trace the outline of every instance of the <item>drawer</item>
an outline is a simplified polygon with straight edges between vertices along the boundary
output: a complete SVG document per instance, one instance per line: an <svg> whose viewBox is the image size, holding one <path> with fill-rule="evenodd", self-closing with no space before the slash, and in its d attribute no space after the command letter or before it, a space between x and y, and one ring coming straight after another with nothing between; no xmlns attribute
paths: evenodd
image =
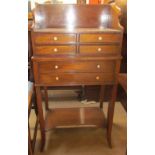
<svg viewBox="0 0 155 155"><path fill-rule="evenodd" d="M79 49L80 49L80 54L91 54L89 55L94 54L116 54L120 52L120 46L116 45L97 45L89 46L81 45Z"/></svg>
<svg viewBox="0 0 155 155"><path fill-rule="evenodd" d="M59 55L68 54L75 54L76 52L76 46L71 46L67 45L69 46L36 46L34 52L34 54L39 55L56 55L54 54L58 55L61 54Z"/></svg>
<svg viewBox="0 0 155 155"><path fill-rule="evenodd" d="M41 73L39 79L40 84L57 85L59 86L64 85L84 85L82 84L89 85L89 84L92 85L102 84L104 83L109 84L113 83L115 78L113 73L55 73L57 74L51 73Z"/></svg>
<svg viewBox="0 0 155 155"><path fill-rule="evenodd" d="M81 34L80 37L80 42L85 43L93 42L97 43L101 43L99 42L104 43L102 42L109 43L116 43L120 42L121 36L120 34L116 34L104 33L105 34L101 33L103 34Z"/></svg>
<svg viewBox="0 0 155 155"><path fill-rule="evenodd" d="M111 74L114 70L115 66L115 61L109 60L107 61L76 61L58 61L44 62L40 62L39 65L39 72L42 73L59 72L111 72Z"/></svg>
<svg viewBox="0 0 155 155"><path fill-rule="evenodd" d="M35 34L34 42L37 44L50 44L65 43L75 43L76 41L76 35L74 34L51 34L53 33L49 34L39 33L40 34Z"/></svg>

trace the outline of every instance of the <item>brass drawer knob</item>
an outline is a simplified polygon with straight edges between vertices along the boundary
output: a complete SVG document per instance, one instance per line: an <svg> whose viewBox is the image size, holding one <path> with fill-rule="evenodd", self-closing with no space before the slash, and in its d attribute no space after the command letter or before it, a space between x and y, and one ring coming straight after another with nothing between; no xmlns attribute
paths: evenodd
<svg viewBox="0 0 155 155"><path fill-rule="evenodd" d="M59 68L58 65L55 65L54 68L57 69Z"/></svg>
<svg viewBox="0 0 155 155"><path fill-rule="evenodd" d="M101 35L100 37L99 35L98 40L101 41L102 39Z"/></svg>
<svg viewBox="0 0 155 155"><path fill-rule="evenodd" d="M96 80L99 80L101 78L98 76L96 76Z"/></svg>
<svg viewBox="0 0 155 155"><path fill-rule="evenodd" d="M55 40L53 41L57 41L58 39L59 38L55 36L53 39Z"/></svg>
<svg viewBox="0 0 155 155"><path fill-rule="evenodd" d="M100 65L97 65L97 68L100 69Z"/></svg>
<svg viewBox="0 0 155 155"><path fill-rule="evenodd" d="M96 49L100 52L102 49L100 48Z"/></svg>
<svg viewBox="0 0 155 155"><path fill-rule="evenodd" d="M59 77L54 78L58 81L59 79Z"/></svg>
<svg viewBox="0 0 155 155"><path fill-rule="evenodd" d="M54 52L58 52L58 49L56 48L54 48Z"/></svg>

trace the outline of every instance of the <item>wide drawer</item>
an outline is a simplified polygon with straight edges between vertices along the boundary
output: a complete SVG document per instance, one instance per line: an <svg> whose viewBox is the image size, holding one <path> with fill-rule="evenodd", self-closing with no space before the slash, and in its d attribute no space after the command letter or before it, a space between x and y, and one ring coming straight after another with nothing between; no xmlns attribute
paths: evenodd
<svg viewBox="0 0 155 155"><path fill-rule="evenodd" d="M97 43L101 43L99 42L104 43L102 42L109 43L119 43L121 38L121 35L120 34L116 34L104 33L104 34L102 33L100 34L81 34L80 37L80 42L85 43L93 42Z"/></svg>
<svg viewBox="0 0 155 155"><path fill-rule="evenodd" d="M90 46L92 45L88 46L82 45L80 47L80 53L83 54L91 54L89 55L94 54L115 54L119 53L120 49L121 48L117 45L94 45Z"/></svg>
<svg viewBox="0 0 155 155"><path fill-rule="evenodd" d="M115 61L109 60L107 61L67 61L56 61L44 62L40 62L39 65L39 72L42 73L59 72L110 72L112 73L114 71Z"/></svg>
<svg viewBox="0 0 155 155"><path fill-rule="evenodd" d="M56 55L54 54L58 55L61 54L59 55L68 54L75 54L76 52L76 46L70 46L72 45L64 46L58 45L60 46L37 46L35 47L34 54L39 55Z"/></svg>
<svg viewBox="0 0 155 155"><path fill-rule="evenodd" d="M36 44L50 44L65 43L75 43L76 41L76 35L74 34L54 34L50 33L48 34L40 33L38 34L39 33L35 34L34 41Z"/></svg>
<svg viewBox="0 0 155 155"><path fill-rule="evenodd" d="M109 84L113 83L115 78L113 73L55 73L57 74L51 73L42 73L41 75L40 73L39 82L40 84L55 85L83 85L83 84L87 85L91 84L90 85L104 84Z"/></svg>

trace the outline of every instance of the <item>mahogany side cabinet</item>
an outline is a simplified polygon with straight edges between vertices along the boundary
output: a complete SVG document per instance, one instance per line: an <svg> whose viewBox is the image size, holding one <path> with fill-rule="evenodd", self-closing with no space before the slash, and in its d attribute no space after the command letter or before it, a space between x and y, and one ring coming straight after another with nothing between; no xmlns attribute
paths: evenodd
<svg viewBox="0 0 155 155"><path fill-rule="evenodd" d="M78 125L85 126L93 124L93 125L102 127L105 126L107 130L107 138L109 146L112 146L111 140L111 136L115 101L118 82L118 76L120 68L121 58L121 52L123 32L123 28L119 22L120 9L114 4L100 5L77 5L65 4L67 5L38 4L34 10L34 20L33 27L31 31L33 54L32 58L34 78L37 98L37 103L42 140L41 151L43 151L46 140L45 132L60 125L60 126L67 125ZM46 119L43 114L41 91L41 87L56 86L80 86L82 85L97 85L101 86L100 97L100 107L96 108L77 108L53 109L46 111ZM112 89L111 98L108 105L107 119L105 122L102 106L104 87L106 85L111 85Z"/></svg>

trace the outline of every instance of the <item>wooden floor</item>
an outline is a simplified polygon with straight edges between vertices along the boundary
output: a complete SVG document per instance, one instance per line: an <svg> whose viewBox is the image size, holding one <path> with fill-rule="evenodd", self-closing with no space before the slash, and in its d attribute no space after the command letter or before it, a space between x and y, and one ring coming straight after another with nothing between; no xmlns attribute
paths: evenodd
<svg viewBox="0 0 155 155"><path fill-rule="evenodd" d="M112 139L113 149L109 148L106 138L106 128L95 128L91 126L84 128L79 128L79 124L89 124L89 121L93 122L92 117L93 117L96 123L95 115L92 116L90 110L96 110L96 114L101 115L101 117L97 117L104 121L104 116L102 112L98 110L99 103L88 105L84 105L77 100L77 94L71 91L49 91L50 103L50 108L55 109L56 107L56 113L49 113L54 116L54 115L65 114L61 107L65 108L71 112L72 114L75 109L73 118L68 121L68 125L74 124L76 126L73 128L64 128L67 126L64 126L67 121L65 118L59 121L57 119L58 125L53 118L53 120L46 120L50 122L46 124L53 124L52 127L60 126L57 128L47 131L46 134L47 139L46 140L45 151L41 154L39 150L40 144L40 134L37 135L37 141L35 149L35 155L125 155L126 149L126 139L127 134L126 129L126 113L122 107L121 103L117 102L116 104L114 118L114 122L112 135ZM33 123L35 119L33 113L30 121L31 125L31 131L33 134ZM103 110L105 114L105 118L106 118L108 103L104 103ZM81 110L80 111L81 107L87 107L86 111ZM52 126L46 126L47 129L51 127ZM88 116L88 114L91 114L91 117Z"/></svg>

